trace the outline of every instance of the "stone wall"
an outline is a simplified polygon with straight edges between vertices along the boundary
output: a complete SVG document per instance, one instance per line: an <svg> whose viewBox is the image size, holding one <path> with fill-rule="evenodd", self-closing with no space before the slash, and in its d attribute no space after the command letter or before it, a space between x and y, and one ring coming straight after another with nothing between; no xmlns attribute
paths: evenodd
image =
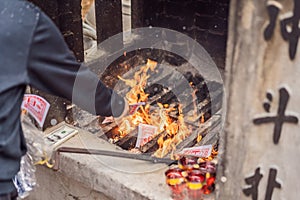
<svg viewBox="0 0 300 200"><path fill-rule="evenodd" d="M59 0L50 1L36 0L28 0L33 3L39 7L50 17L60 30L65 39L65 40L69 47L74 53L79 62L84 60L83 47L83 41L82 37L83 33L82 31L81 8L81 0L63 0L65 1Z"/></svg>
<svg viewBox="0 0 300 200"><path fill-rule="evenodd" d="M218 67L225 69L226 45L227 37L229 4L229 0L151 0L132 0L132 24L133 28L151 26L169 28L186 34L195 39L204 47L214 60Z"/></svg>

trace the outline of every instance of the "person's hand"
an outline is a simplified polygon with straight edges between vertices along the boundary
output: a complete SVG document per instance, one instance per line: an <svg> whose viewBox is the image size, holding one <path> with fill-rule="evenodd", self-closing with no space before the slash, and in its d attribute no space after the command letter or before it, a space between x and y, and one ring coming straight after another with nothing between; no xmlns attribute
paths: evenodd
<svg viewBox="0 0 300 200"><path fill-rule="evenodd" d="M124 105L124 109L121 115L117 117L114 117L114 122L115 120L116 124L120 125L123 119L124 118L129 115L129 105L126 99L124 97L124 103L125 101Z"/></svg>

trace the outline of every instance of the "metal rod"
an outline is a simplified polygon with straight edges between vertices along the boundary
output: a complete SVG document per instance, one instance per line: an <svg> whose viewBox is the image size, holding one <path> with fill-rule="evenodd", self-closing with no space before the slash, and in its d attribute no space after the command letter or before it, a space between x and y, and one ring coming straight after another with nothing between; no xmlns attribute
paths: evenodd
<svg viewBox="0 0 300 200"><path fill-rule="evenodd" d="M135 154L120 152L103 150L93 149L76 148L72 147L61 147L56 150L55 154L55 165L54 170L58 170L59 168L60 153L71 153L82 154L97 155L110 156L124 158L139 160L149 161L153 163L164 163L170 165L177 163L177 160L173 160L165 158L158 158L147 155L139 154Z"/></svg>

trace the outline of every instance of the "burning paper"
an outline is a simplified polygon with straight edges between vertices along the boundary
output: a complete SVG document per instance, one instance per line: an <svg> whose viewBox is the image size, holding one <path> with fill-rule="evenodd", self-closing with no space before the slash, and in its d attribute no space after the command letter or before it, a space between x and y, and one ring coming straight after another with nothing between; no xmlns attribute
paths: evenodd
<svg viewBox="0 0 300 200"><path fill-rule="evenodd" d="M212 145L204 145L206 146L201 146L189 148L185 148L177 154L181 155L185 155L194 156L202 158L206 158L210 156L212 151Z"/></svg>
<svg viewBox="0 0 300 200"><path fill-rule="evenodd" d="M157 62L148 59L147 63L135 72L133 79L125 79L119 76L117 77L132 88L126 93L126 98L131 106L130 111L131 115L123 119L122 123L119 125L118 129L121 138L125 136L138 127L138 137L136 147L138 148L144 145L155 136L162 134L157 141L159 148L153 155L157 157L163 157L172 151L172 153L176 150L176 146L191 134L191 129L185 124L181 105L172 105L156 102L156 107L148 98L149 94L145 93L145 89L149 76L148 71L154 72L157 66ZM173 112L178 113L177 117L171 116Z"/></svg>
<svg viewBox="0 0 300 200"><path fill-rule="evenodd" d="M131 115L135 113L140 107L141 106L143 106L147 103L143 102L137 102L139 103L129 104L129 114Z"/></svg>
<svg viewBox="0 0 300 200"><path fill-rule="evenodd" d="M136 147L140 147L144 145L151 140L156 133L157 131L157 127L155 126L144 124L139 124L138 129L138 136L137 140Z"/></svg>

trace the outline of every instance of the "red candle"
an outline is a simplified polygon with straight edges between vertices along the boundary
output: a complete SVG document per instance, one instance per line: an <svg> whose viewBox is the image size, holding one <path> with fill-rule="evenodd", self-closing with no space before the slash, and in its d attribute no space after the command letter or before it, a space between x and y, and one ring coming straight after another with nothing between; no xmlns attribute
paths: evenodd
<svg viewBox="0 0 300 200"><path fill-rule="evenodd" d="M184 198L184 191L186 187L185 179L185 175L186 173L182 170L178 168L174 168L167 170L165 173L166 178L166 182L171 190L173 199L179 200L183 200Z"/></svg>
<svg viewBox="0 0 300 200"><path fill-rule="evenodd" d="M188 196L189 200L201 200L202 198L202 188L205 183L205 175L199 170L193 169L189 174L187 178L187 186Z"/></svg>
<svg viewBox="0 0 300 200"><path fill-rule="evenodd" d="M199 158L195 157L190 156L188 157L184 157L180 158L179 163L178 161L178 165L180 169L188 171L193 169L195 168L199 168L198 159Z"/></svg>

